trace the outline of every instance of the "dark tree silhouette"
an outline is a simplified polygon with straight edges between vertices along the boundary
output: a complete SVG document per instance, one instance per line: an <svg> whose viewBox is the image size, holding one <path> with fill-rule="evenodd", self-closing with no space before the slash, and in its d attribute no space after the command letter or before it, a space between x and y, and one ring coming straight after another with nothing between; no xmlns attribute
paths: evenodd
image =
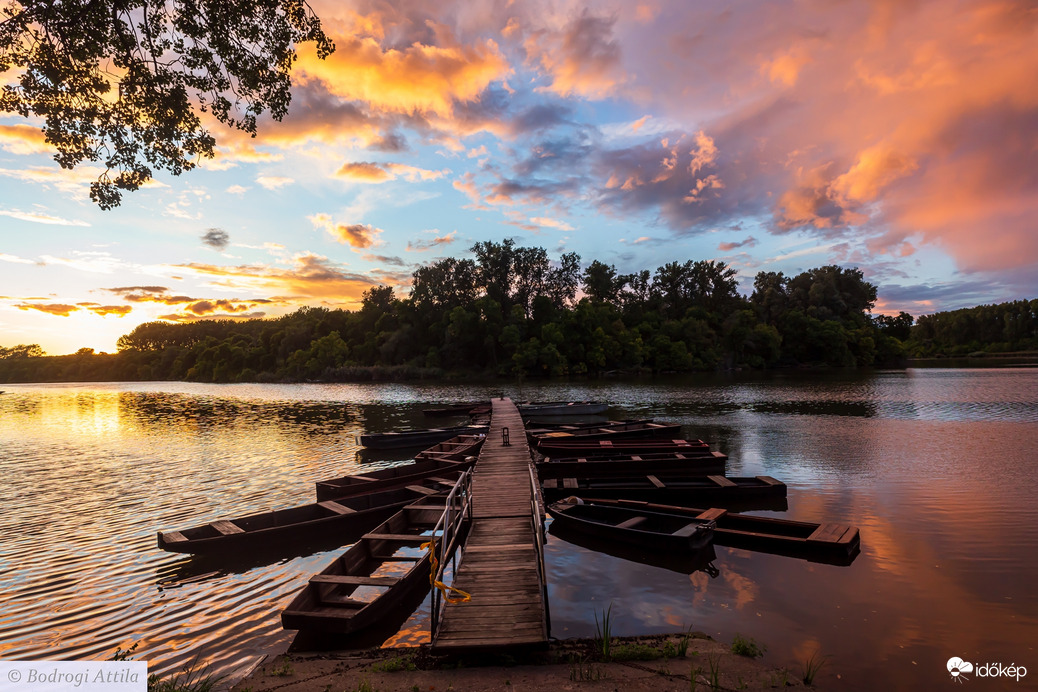
<svg viewBox="0 0 1038 692"><path fill-rule="evenodd" d="M14 70L18 82L5 86L0 94L0 111L43 119L46 141L57 149L55 160L65 169L86 161L101 162L107 170L91 186L91 198L104 210L119 205L122 190L136 190L152 177L153 167L163 168L176 175L195 166L199 156L212 157L215 140L205 128L198 111L212 113L222 124L256 135L256 117L268 110L275 120L285 115L290 99L290 72L297 42L316 42L318 55L325 58L334 48L308 4L300 0L76 0L65 2L22 0L0 8L0 72Z"/></svg>

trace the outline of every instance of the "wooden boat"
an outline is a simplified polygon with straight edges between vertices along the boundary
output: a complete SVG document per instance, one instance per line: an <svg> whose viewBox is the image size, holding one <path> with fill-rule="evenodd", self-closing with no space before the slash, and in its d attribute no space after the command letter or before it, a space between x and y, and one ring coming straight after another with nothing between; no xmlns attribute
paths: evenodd
<svg viewBox="0 0 1038 692"><path fill-rule="evenodd" d="M449 404L439 408L423 409L422 413L427 416L432 417L445 417L461 415L469 415L472 410L482 406L486 406L486 402L464 402L460 403Z"/></svg>
<svg viewBox="0 0 1038 692"><path fill-rule="evenodd" d="M546 456L611 456L627 454L658 453L681 453L706 456L711 453L709 445L701 440L651 438L645 439L624 439L614 440L604 439L592 440L570 439L550 439L539 440L536 444L537 450Z"/></svg>
<svg viewBox="0 0 1038 692"><path fill-rule="evenodd" d="M316 496L318 501L331 500L374 491L409 485L428 479L453 484L464 471L472 467L476 460L476 456L470 456L466 461L457 461L434 459L421 459L416 462L322 481L316 483Z"/></svg>
<svg viewBox="0 0 1038 692"><path fill-rule="evenodd" d="M452 427L398 431L382 433L363 434L359 436L359 443L365 447L382 449L428 445L438 443L463 434L486 434L488 426L456 426Z"/></svg>
<svg viewBox="0 0 1038 692"><path fill-rule="evenodd" d="M651 420L640 420L638 421L610 421L604 424L584 424L568 426L567 425L544 427L527 427L527 435L530 442L536 444L542 441L571 440L587 441L592 440L644 438L675 436L681 435L681 425L655 422Z"/></svg>
<svg viewBox="0 0 1038 692"><path fill-rule="evenodd" d="M277 510L255 514L228 520L218 520L187 529L158 533L158 547L166 551L186 553L211 553L258 549L271 550L298 540L315 540L322 536L337 541L338 546L347 543L410 503L449 488L451 484L426 479L412 485Z"/></svg>
<svg viewBox="0 0 1038 692"><path fill-rule="evenodd" d="M663 475L701 476L725 473L727 456L719 452L711 452L705 455L699 453L672 452L668 453L620 454L614 457L594 456L580 456L546 457L535 465L541 480L552 478L610 477L653 474L658 476Z"/></svg>
<svg viewBox="0 0 1038 692"><path fill-rule="evenodd" d="M451 556L467 530L469 522L468 499L470 492L458 493L457 487L470 487L471 474L466 473L448 497L438 496L404 508L359 540L308 582L281 614L283 628L325 634L351 635L393 617L411 612L430 587L431 555L434 548L441 562ZM423 544L431 542L433 548L422 548Z"/></svg>
<svg viewBox="0 0 1038 692"><path fill-rule="evenodd" d="M717 558L713 543L694 553L675 553L650 549L603 538L572 529L562 523L553 521L548 528L548 532L551 536L592 551L599 552L630 561L648 565L688 575L698 571L704 572L711 578L716 578L719 574L719 569L711 563Z"/></svg>
<svg viewBox="0 0 1038 692"><path fill-rule="evenodd" d="M541 415L557 416L562 415L591 415L603 413L608 410L609 405L604 403L585 401L587 402L529 402L517 405L518 410L522 416Z"/></svg>
<svg viewBox="0 0 1038 692"><path fill-rule="evenodd" d="M431 446L414 456L416 460L433 460L462 461L470 457L477 456L482 445L486 438L485 432L478 434L465 434L457 436Z"/></svg>
<svg viewBox="0 0 1038 692"><path fill-rule="evenodd" d="M857 527L831 523L813 523L734 513L719 508L703 509L681 507L636 501L582 498L588 504L633 509L673 515L678 518L708 519L715 522L714 543L718 545L801 558L816 562L838 565L849 565L860 552L860 535Z"/></svg>
<svg viewBox="0 0 1038 692"><path fill-rule="evenodd" d="M715 525L711 520L644 510L636 507L586 503L576 497L549 504L547 509L555 521L572 530L612 541L675 554L689 554L700 550L711 544Z"/></svg>
<svg viewBox="0 0 1038 692"><path fill-rule="evenodd" d="M769 476L741 477L727 477L720 475L693 477L678 476L661 478L652 474L638 476L565 478L550 478L542 481L542 492L546 501L555 501L574 494L599 498L638 500L665 504L684 505L708 503L712 506L729 507L735 503L743 507L758 506L761 501L778 500L784 506L787 492L785 484Z"/></svg>

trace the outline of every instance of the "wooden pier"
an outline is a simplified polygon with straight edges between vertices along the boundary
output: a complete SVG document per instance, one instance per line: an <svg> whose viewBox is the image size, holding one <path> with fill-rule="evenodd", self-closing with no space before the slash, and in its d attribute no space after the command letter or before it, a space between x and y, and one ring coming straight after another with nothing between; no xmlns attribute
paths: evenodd
<svg viewBox="0 0 1038 692"><path fill-rule="evenodd" d="M462 551L453 586L470 594L472 600L461 603L446 603L434 632L431 649L438 654L468 652L504 647L547 647L549 630L542 566L543 548L539 534L539 508L534 495L530 469L531 459L523 422L517 408L509 398L493 399L490 429L475 467L472 489L473 517L471 531ZM504 429L508 430L509 445L504 444Z"/></svg>

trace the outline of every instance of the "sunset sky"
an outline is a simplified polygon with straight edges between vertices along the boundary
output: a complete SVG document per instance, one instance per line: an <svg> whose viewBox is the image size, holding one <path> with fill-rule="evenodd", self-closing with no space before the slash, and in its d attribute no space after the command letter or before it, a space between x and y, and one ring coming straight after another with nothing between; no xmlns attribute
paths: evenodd
<svg viewBox="0 0 1038 692"><path fill-rule="evenodd" d="M860 268L878 290L877 312L921 314L1038 295L1038 7L1026 1L951 0L527 2L523 0L320 1L313 4L338 50L324 62L303 46L296 69L290 114L280 123L262 119L257 139L215 128L219 155L180 177L162 175L111 211L100 211L87 196L98 167L61 171L33 121L0 115L0 346L37 342L51 355L85 347L114 352L117 338L144 321L280 315L306 304L355 309L364 290L375 284L391 285L404 297L414 268L445 256L467 257L473 242L514 238L519 245L545 247L553 258L568 250L628 272L689 259L717 259L737 268L746 295L757 271L794 273L828 264Z"/></svg>

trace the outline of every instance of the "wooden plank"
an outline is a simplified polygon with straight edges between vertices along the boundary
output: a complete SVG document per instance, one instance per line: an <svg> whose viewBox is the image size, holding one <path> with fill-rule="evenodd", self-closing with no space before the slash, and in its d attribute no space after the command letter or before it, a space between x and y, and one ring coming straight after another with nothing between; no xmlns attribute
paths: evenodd
<svg viewBox="0 0 1038 692"><path fill-rule="evenodd" d="M699 528L703 524L700 522L692 522L672 533L672 535L679 537L691 537Z"/></svg>
<svg viewBox="0 0 1038 692"><path fill-rule="evenodd" d="M738 485L729 479L722 475L709 475L706 477L717 485L721 487L735 487Z"/></svg>
<svg viewBox="0 0 1038 692"><path fill-rule="evenodd" d="M321 583L351 585L368 586L384 586L388 587L396 584L401 580L397 577L378 577L328 574L316 574L309 579L309 583Z"/></svg>
<svg viewBox="0 0 1038 692"><path fill-rule="evenodd" d="M616 528L625 529L631 528L635 528L641 524L647 521L645 517L640 516L636 517L633 517L622 522L618 524L616 524Z"/></svg>
<svg viewBox="0 0 1038 692"><path fill-rule="evenodd" d="M162 533L163 539L166 543L171 543L184 542L188 540L181 532L177 531L171 531Z"/></svg>
<svg viewBox="0 0 1038 692"><path fill-rule="evenodd" d="M770 476L756 476L757 480L764 482L770 486L779 485L785 485L784 483Z"/></svg>
<svg viewBox="0 0 1038 692"><path fill-rule="evenodd" d="M423 486L417 485L407 485L406 488L413 491L428 495L435 494L440 491L434 489Z"/></svg>
<svg viewBox="0 0 1038 692"><path fill-rule="evenodd" d="M318 503L322 507L341 515L355 513L356 510L346 507L334 501L323 501Z"/></svg>
<svg viewBox="0 0 1038 692"><path fill-rule="evenodd" d="M661 489L667 486L655 476L650 474L645 477L656 487Z"/></svg>
<svg viewBox="0 0 1038 692"><path fill-rule="evenodd" d="M576 478L563 478L563 487L567 489L575 489L579 487L579 485Z"/></svg>
<svg viewBox="0 0 1038 692"><path fill-rule="evenodd" d="M707 521L715 521L723 517L727 514L727 510L719 508L712 508L700 514L697 518Z"/></svg>
<svg viewBox="0 0 1038 692"><path fill-rule="evenodd" d="M244 533L244 530L227 520L218 520L210 523L210 526L214 528L223 535L230 535Z"/></svg>
<svg viewBox="0 0 1038 692"><path fill-rule="evenodd" d="M363 535L363 539L374 540L379 540L403 542L414 543L424 543L433 540L434 536L419 536L411 534L374 533L373 533Z"/></svg>
<svg viewBox="0 0 1038 692"><path fill-rule="evenodd" d="M809 542L835 542L847 531L847 526L831 523L823 523L806 539Z"/></svg>

